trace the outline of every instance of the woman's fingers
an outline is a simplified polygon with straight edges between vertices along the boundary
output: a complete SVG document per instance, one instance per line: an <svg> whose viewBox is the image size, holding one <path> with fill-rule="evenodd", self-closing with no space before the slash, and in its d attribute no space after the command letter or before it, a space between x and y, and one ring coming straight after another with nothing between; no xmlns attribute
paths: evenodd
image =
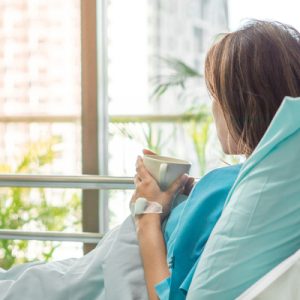
<svg viewBox="0 0 300 300"><path fill-rule="evenodd" d="M189 177L185 185L183 193L188 196L193 188L195 182L195 178L191 177Z"/></svg>
<svg viewBox="0 0 300 300"><path fill-rule="evenodd" d="M143 149L143 154L146 155L158 155L156 153L148 149Z"/></svg>
<svg viewBox="0 0 300 300"><path fill-rule="evenodd" d="M166 192L172 195L176 195L179 191L183 191L183 190L188 179L189 178L187 174L185 174L180 177L176 179L176 181L172 183L172 184Z"/></svg>
<svg viewBox="0 0 300 300"><path fill-rule="evenodd" d="M137 174L134 176L134 183L137 188L138 184L142 183L141 182L141 180Z"/></svg>
<svg viewBox="0 0 300 300"><path fill-rule="evenodd" d="M138 176L141 180L145 180L145 179L149 178L150 175L143 163L142 158L139 156L136 163L136 171Z"/></svg>

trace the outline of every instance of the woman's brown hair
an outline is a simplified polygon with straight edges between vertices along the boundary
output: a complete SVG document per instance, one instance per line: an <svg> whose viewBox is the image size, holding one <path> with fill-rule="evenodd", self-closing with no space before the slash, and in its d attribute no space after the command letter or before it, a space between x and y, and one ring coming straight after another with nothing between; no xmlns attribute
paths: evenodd
<svg viewBox="0 0 300 300"><path fill-rule="evenodd" d="M240 153L249 154L253 151L262 137L285 96L300 97L300 33L292 27L278 22L255 21L249 23L239 30L225 35L216 43L212 46L207 55L205 65L205 76L208 89L213 98L218 101L224 114L227 125L232 136L237 142Z"/></svg>

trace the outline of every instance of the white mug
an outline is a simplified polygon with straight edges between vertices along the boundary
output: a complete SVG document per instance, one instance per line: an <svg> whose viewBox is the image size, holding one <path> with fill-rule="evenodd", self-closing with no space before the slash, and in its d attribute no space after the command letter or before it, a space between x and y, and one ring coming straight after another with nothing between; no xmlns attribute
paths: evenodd
<svg viewBox="0 0 300 300"><path fill-rule="evenodd" d="M155 155L144 155L143 160L145 166L151 175L155 178L159 185L162 190L166 190L177 178L186 173L189 173L191 165L191 163L185 160L170 157Z"/></svg>

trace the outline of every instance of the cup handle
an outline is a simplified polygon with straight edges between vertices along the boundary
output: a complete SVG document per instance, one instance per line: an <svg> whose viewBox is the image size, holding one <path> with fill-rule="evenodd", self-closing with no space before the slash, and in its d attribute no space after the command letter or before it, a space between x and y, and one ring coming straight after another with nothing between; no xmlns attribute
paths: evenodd
<svg viewBox="0 0 300 300"><path fill-rule="evenodd" d="M165 189L167 188L166 177L167 173L168 165L167 163L163 163L160 165L159 178L159 184L161 188L161 189Z"/></svg>

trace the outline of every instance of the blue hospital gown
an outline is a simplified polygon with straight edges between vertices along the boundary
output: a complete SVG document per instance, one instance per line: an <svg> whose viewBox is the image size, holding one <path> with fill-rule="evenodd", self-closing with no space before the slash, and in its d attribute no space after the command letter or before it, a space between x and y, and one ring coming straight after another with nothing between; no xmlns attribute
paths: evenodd
<svg viewBox="0 0 300 300"><path fill-rule="evenodd" d="M169 300L167 299L178 300L185 299L195 270L199 259L210 234L214 226L221 215L226 198L239 172L241 164L220 168L212 171L206 175L196 184L187 200L174 208L167 222L164 235L167 247L167 259L171 276L160 283L155 288L160 300Z"/></svg>

